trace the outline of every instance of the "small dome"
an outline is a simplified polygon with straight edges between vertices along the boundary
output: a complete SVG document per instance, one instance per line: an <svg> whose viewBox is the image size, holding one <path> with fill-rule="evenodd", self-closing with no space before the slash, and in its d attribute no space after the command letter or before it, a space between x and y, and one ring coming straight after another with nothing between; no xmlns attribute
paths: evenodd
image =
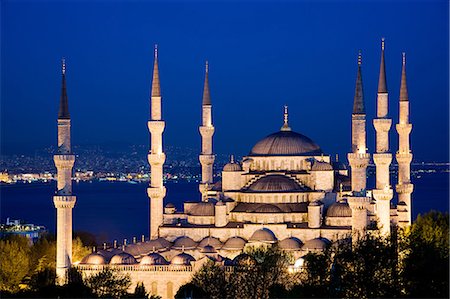
<svg viewBox="0 0 450 299"><path fill-rule="evenodd" d="M277 174L268 175L261 178L254 182L246 189L250 192L288 192L302 191L306 190L295 181L293 179L283 175Z"/></svg>
<svg viewBox="0 0 450 299"><path fill-rule="evenodd" d="M301 248L302 242L298 239L294 237L290 237L283 240L278 243L279 248L283 250L289 251L300 250Z"/></svg>
<svg viewBox="0 0 450 299"><path fill-rule="evenodd" d="M117 249L113 248L109 248L111 249L103 250L103 249L98 251L97 254L102 255L105 259L105 261L109 262L114 255L118 254L123 252L124 251Z"/></svg>
<svg viewBox="0 0 450 299"><path fill-rule="evenodd" d="M328 171L333 170L333 169L332 165L326 162L320 161L314 161L314 162L311 168L312 171Z"/></svg>
<svg viewBox="0 0 450 299"><path fill-rule="evenodd" d="M270 230L266 228L261 228L263 229L256 230L252 235L249 240L251 242L259 242L270 243L274 243L278 240L277 239L274 233Z"/></svg>
<svg viewBox="0 0 450 299"><path fill-rule="evenodd" d="M91 253L83 258L80 263L80 264L93 265L102 265L106 264L106 261L104 256L100 254L96 253Z"/></svg>
<svg viewBox="0 0 450 299"><path fill-rule="evenodd" d="M258 207L253 211L256 213L282 213L283 211L278 207L272 204L264 204Z"/></svg>
<svg viewBox="0 0 450 299"><path fill-rule="evenodd" d="M165 265L169 264L165 258L159 254L157 253L150 253L142 258L140 262L140 265Z"/></svg>
<svg viewBox="0 0 450 299"><path fill-rule="evenodd" d="M229 238L224 244L222 247L222 249L227 250L242 250L247 242L243 238L236 236Z"/></svg>
<svg viewBox="0 0 450 299"><path fill-rule="evenodd" d="M329 206L326 215L328 217L351 217L352 215L352 211L348 204L349 203L341 202L336 202Z"/></svg>
<svg viewBox="0 0 450 299"><path fill-rule="evenodd" d="M172 203L167 203L165 207L166 208L175 208L175 205Z"/></svg>
<svg viewBox="0 0 450 299"><path fill-rule="evenodd" d="M310 138L301 134L291 131L280 131L273 134L269 135L255 144L251 151L249 155L252 156L278 156L287 155L291 156L304 155L317 155L322 153L322 151L318 145L313 142Z"/></svg>
<svg viewBox="0 0 450 299"><path fill-rule="evenodd" d="M143 244L141 243L139 244L134 244L126 245L124 250L125 252L130 254L136 257L140 256L141 254L145 254L143 250Z"/></svg>
<svg viewBox="0 0 450 299"><path fill-rule="evenodd" d="M212 202L201 202L194 204L189 210L189 214L195 216L214 216L215 212L214 211L214 203Z"/></svg>
<svg viewBox="0 0 450 299"><path fill-rule="evenodd" d="M309 240L307 242L306 241L302 247L302 250L308 251L315 250L319 250L321 251L325 249L329 243L330 242L326 239L322 238L317 238Z"/></svg>
<svg viewBox="0 0 450 299"><path fill-rule="evenodd" d="M180 250L183 249L187 250L191 249L195 249L197 247L197 243L192 239L190 237L184 236L180 236L182 237L178 237L174 242L174 246L173 244L172 248Z"/></svg>
<svg viewBox="0 0 450 299"><path fill-rule="evenodd" d="M163 251L168 249L171 247L171 243L166 240L163 238L158 238L158 239L147 241L149 242L142 243L142 250L143 254L147 254L154 251Z"/></svg>
<svg viewBox="0 0 450 299"><path fill-rule="evenodd" d="M110 262L111 265L119 265L132 264L136 264L137 262L135 258L130 254L125 252L123 252L113 256Z"/></svg>
<svg viewBox="0 0 450 299"><path fill-rule="evenodd" d="M229 162L231 163L227 163L223 168L223 171L233 172L238 171L242 171L242 167L238 163L234 162Z"/></svg>
<svg viewBox="0 0 450 299"><path fill-rule="evenodd" d="M195 260L192 256L183 252L177 255L172 258L171 263L173 265L191 265L191 262L194 262Z"/></svg>
<svg viewBox="0 0 450 299"><path fill-rule="evenodd" d="M212 246L217 249L221 248L222 244L222 242L218 239L214 237L204 237L206 238L202 239L198 245L199 248L202 248L208 245Z"/></svg>
<svg viewBox="0 0 450 299"><path fill-rule="evenodd" d="M207 245L203 247L202 246L201 251L203 253L217 253L217 252L214 247L210 245Z"/></svg>

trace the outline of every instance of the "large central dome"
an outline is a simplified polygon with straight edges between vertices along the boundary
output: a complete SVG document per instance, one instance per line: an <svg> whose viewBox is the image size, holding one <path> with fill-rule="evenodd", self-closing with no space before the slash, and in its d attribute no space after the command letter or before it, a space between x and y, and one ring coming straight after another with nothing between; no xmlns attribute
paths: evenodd
<svg viewBox="0 0 450 299"><path fill-rule="evenodd" d="M306 136L289 130L282 130L272 134L259 141L252 149L249 155L252 156L279 156L286 155L290 156L301 155L315 155L320 154L323 152L316 143Z"/></svg>

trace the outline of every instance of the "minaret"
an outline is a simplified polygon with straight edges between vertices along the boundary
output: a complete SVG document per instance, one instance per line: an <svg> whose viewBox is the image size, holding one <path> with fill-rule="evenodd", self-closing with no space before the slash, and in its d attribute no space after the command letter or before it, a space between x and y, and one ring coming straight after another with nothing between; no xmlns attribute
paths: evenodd
<svg viewBox="0 0 450 299"><path fill-rule="evenodd" d="M202 194L202 199L205 200L207 199L207 192L213 183L213 166L215 158L213 154L212 147L212 138L215 129L212 123L212 108L209 87L209 71L208 62L206 61L204 86L202 106L202 124L199 128L200 133L202 138L202 148L201 152L199 156L199 160L201 164L202 172L201 182L199 186L199 189Z"/></svg>
<svg viewBox="0 0 450 299"><path fill-rule="evenodd" d="M56 266L57 284L61 285L67 283L67 274L72 262L72 210L76 202L76 198L72 193L72 169L75 161L75 157L72 153L71 146L71 135L70 131L71 123L68 105L68 99L66 89L66 79L65 75L66 69L65 61L63 58L62 63L62 86L59 110L57 124L58 122L58 147L57 152L54 156L54 160L57 171L57 190L53 199L57 213L57 239L56 262Z"/></svg>
<svg viewBox="0 0 450 299"><path fill-rule="evenodd" d="M352 118L352 152L348 154L348 158L351 169L351 186L353 192L360 192L366 190L366 172L370 157L370 154L367 153L366 140L366 117L363 94L363 90L361 68L362 61L361 52L358 55L358 67L355 90Z"/></svg>
<svg viewBox="0 0 450 299"><path fill-rule="evenodd" d="M376 201L378 220L378 225L382 234L386 235L390 234L390 201L393 196L393 192L390 186L390 179L389 166L392 160L392 155L389 151L389 131L391 127L392 120L388 118L388 94L386 81L385 64L385 57L384 53L385 49L384 37L381 43L381 59L377 99L377 116L373 121L376 132L376 153L374 153L373 158L376 168L376 189L373 190L373 196Z"/></svg>
<svg viewBox="0 0 450 299"><path fill-rule="evenodd" d="M165 127L165 123L162 119L161 98L158 64L158 58L157 45L155 45L154 54L154 64L151 95L151 119L147 122L151 137L151 148L148 155L148 159L150 166L151 176L150 185L147 190L148 195L150 199L150 239L152 240L158 238L159 226L161 226L163 222L163 200L166 194L166 190L163 184L163 165L165 161L165 155L162 146L162 134Z"/></svg>
<svg viewBox="0 0 450 299"><path fill-rule="evenodd" d="M395 126L399 136L399 148L396 154L396 159L398 163L398 183L396 186L396 190L398 194L398 199L399 203L404 203L406 206L406 219L402 219L404 224L411 225L411 220L412 207L411 204L411 194L413 191L413 185L410 180L410 166L412 159L412 154L410 148L410 134L412 130L412 125L409 120L409 102L406 77L406 60L405 53L403 53L401 84L399 102L399 123Z"/></svg>
<svg viewBox="0 0 450 299"><path fill-rule="evenodd" d="M347 197L347 201L352 211L352 233L355 241L364 234L368 222L367 213L367 206L371 200L365 196L366 182L367 178L366 171L370 159L370 155L367 151L366 142L366 117L363 93L362 72L361 74L362 56L360 51L358 57L358 67L355 87L355 91L352 116L352 152L348 154L348 158L351 169L351 178L352 196Z"/></svg>

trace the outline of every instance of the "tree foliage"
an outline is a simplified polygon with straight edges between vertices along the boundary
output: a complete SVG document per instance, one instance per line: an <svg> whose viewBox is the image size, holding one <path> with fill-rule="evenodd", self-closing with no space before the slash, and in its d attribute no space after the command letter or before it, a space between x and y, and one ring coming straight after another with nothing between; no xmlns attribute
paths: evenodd
<svg viewBox="0 0 450 299"><path fill-rule="evenodd" d="M16 236L12 238L4 240L0 240L0 290L3 291L14 292L19 290L19 285L28 273L30 268L30 260L29 256L30 250L28 240L24 237Z"/></svg>
<svg viewBox="0 0 450 299"><path fill-rule="evenodd" d="M99 297L108 297L119 298L125 296L127 293L127 291L131 284L131 280L129 275L125 275L117 271L113 270L109 268L104 268L104 269L86 279L85 284Z"/></svg>

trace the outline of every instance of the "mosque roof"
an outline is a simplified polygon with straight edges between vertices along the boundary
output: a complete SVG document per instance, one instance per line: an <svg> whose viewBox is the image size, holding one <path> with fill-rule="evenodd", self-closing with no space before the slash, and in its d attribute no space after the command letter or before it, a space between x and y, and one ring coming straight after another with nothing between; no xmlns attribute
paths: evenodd
<svg viewBox="0 0 450 299"><path fill-rule="evenodd" d="M256 242L273 243L277 242L277 239L274 233L270 230L266 228L262 228L255 231L252 235L249 240L251 242Z"/></svg>
<svg viewBox="0 0 450 299"><path fill-rule="evenodd" d="M214 203L212 202L198 202L190 207L189 212L190 215L197 216L214 216L215 212Z"/></svg>
<svg viewBox="0 0 450 299"><path fill-rule="evenodd" d="M299 239L294 237L289 237L291 238L282 239L284 240L279 241L278 245L280 249L288 251L299 250L301 249L302 243Z"/></svg>
<svg viewBox="0 0 450 299"><path fill-rule="evenodd" d="M333 169L332 165L326 162L322 161L314 161L314 162L311 168L312 171L326 171L333 170Z"/></svg>
<svg viewBox="0 0 450 299"><path fill-rule="evenodd" d="M137 262L135 258L130 254L125 252L123 252L113 256L111 259L110 264L115 265L134 264L138 263Z"/></svg>
<svg viewBox="0 0 450 299"><path fill-rule="evenodd" d="M210 237L206 237L201 240L198 245L199 248L202 248L208 245L213 246L213 247L218 249L222 246L222 242L218 239L214 237L208 236Z"/></svg>
<svg viewBox="0 0 450 299"><path fill-rule="evenodd" d="M348 204L349 203L341 202L336 202L329 206L326 215L328 217L351 217L352 215L352 211Z"/></svg>
<svg viewBox="0 0 450 299"><path fill-rule="evenodd" d="M239 202L236 206L232 211L233 212L257 213L306 213L307 209L308 203L272 203L268 204L264 203L247 203Z"/></svg>
<svg viewBox="0 0 450 299"><path fill-rule="evenodd" d="M251 185L244 190L247 192L295 192L308 191L309 189L299 184L293 179L284 175L278 174L271 174L262 177L256 181L251 184Z"/></svg>
<svg viewBox="0 0 450 299"><path fill-rule="evenodd" d="M140 262L140 265L166 265L170 263L161 255L157 253L153 252L143 257Z"/></svg>
<svg viewBox="0 0 450 299"><path fill-rule="evenodd" d="M314 239L313 239L306 241L302 247L302 250L324 250L327 246L329 243L329 241L327 239L323 238L316 238Z"/></svg>
<svg viewBox="0 0 450 299"><path fill-rule="evenodd" d="M309 155L315 155L320 154L323 152L316 143L308 137L296 132L289 130L281 130L264 138L255 144L250 152L249 156L286 156Z"/></svg>
<svg viewBox="0 0 450 299"><path fill-rule="evenodd" d="M93 265L101 265L106 264L106 260L104 256L100 254L96 253L91 253L83 258L80 263L80 264Z"/></svg>
<svg viewBox="0 0 450 299"><path fill-rule="evenodd" d="M187 236L183 236L179 237L175 240L173 245L172 248L177 249L186 249L186 250L190 249L194 249L197 247L197 243L194 240Z"/></svg>
<svg viewBox="0 0 450 299"><path fill-rule="evenodd" d="M240 237L236 236L229 238L224 244L222 247L222 249L227 250L242 250L247 242L246 241L246 240Z"/></svg>
<svg viewBox="0 0 450 299"><path fill-rule="evenodd" d="M195 258L188 254L183 252L177 255L172 258L171 263L173 265L191 265L191 262L195 261Z"/></svg>

